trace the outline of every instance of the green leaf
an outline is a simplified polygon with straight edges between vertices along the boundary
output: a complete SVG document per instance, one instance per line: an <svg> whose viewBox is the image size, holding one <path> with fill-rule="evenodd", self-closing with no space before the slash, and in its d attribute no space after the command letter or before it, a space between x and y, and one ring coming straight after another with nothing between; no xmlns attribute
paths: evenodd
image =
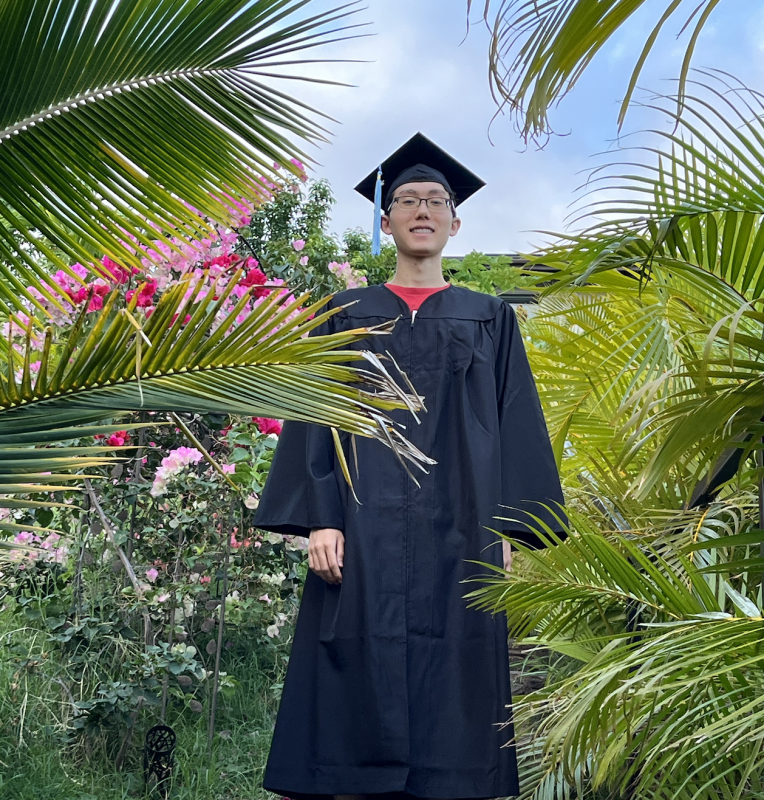
<svg viewBox="0 0 764 800"><path fill-rule="evenodd" d="M206 0L202 3L179 3L174 0L28 0L8 0L4 4L0 48L0 172L5 176L0 187L0 308L21 309L23 300L33 302L26 285L50 295L44 283L47 276L31 252L40 252L59 268L68 269L67 259L93 266L101 253L140 268L140 255L129 243L131 239L151 248L151 228L189 242L198 238L205 225L191 207L219 223L231 221L229 196L258 199L275 161L296 174L290 157L307 158L296 144L326 140L319 114L275 87L279 80L312 80L313 49L352 35L346 23L355 3L306 14L307 0Z"/></svg>

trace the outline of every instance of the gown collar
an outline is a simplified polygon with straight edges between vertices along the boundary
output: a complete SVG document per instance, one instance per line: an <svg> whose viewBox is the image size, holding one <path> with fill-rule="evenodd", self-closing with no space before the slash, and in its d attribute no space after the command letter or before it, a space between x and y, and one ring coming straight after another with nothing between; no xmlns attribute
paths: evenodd
<svg viewBox="0 0 764 800"><path fill-rule="evenodd" d="M426 319L453 319L486 321L494 318L503 304L500 298L452 285L446 290L436 292L428 297L422 304L417 313L417 320ZM332 306L355 303L344 310L347 316L355 319L376 318L393 319L412 316L405 301L383 284L341 291L333 299Z"/></svg>

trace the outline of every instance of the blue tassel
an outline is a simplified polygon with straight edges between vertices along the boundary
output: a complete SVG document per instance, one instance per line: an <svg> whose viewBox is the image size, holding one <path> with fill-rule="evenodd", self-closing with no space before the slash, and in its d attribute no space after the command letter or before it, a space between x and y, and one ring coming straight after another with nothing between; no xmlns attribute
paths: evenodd
<svg viewBox="0 0 764 800"><path fill-rule="evenodd" d="M382 188L383 182L382 177L381 164L378 169L375 187L374 200L374 216L371 255L379 255L381 252L381 243L380 239L381 233L382 201Z"/></svg>

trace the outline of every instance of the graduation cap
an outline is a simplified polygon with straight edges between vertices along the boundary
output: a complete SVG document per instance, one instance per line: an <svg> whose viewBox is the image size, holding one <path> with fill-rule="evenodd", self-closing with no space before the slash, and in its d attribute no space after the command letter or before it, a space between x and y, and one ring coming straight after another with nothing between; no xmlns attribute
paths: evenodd
<svg viewBox="0 0 764 800"><path fill-rule="evenodd" d="M422 134L417 133L360 182L354 189L374 203L375 207L372 254L380 254L380 229L382 206L382 185L387 185L384 208L388 209L395 190L403 184L413 182L439 182L452 197L455 205L459 205L484 186L485 182Z"/></svg>

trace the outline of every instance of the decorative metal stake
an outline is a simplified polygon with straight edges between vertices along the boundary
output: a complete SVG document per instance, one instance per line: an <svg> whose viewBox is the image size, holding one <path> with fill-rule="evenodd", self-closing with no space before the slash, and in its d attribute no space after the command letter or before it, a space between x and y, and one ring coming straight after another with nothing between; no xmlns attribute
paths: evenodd
<svg viewBox="0 0 764 800"><path fill-rule="evenodd" d="M144 778L147 789L157 788L166 798L169 792L174 762L174 751L176 744L176 735L172 728L161 724L153 727L146 734L143 760Z"/></svg>

